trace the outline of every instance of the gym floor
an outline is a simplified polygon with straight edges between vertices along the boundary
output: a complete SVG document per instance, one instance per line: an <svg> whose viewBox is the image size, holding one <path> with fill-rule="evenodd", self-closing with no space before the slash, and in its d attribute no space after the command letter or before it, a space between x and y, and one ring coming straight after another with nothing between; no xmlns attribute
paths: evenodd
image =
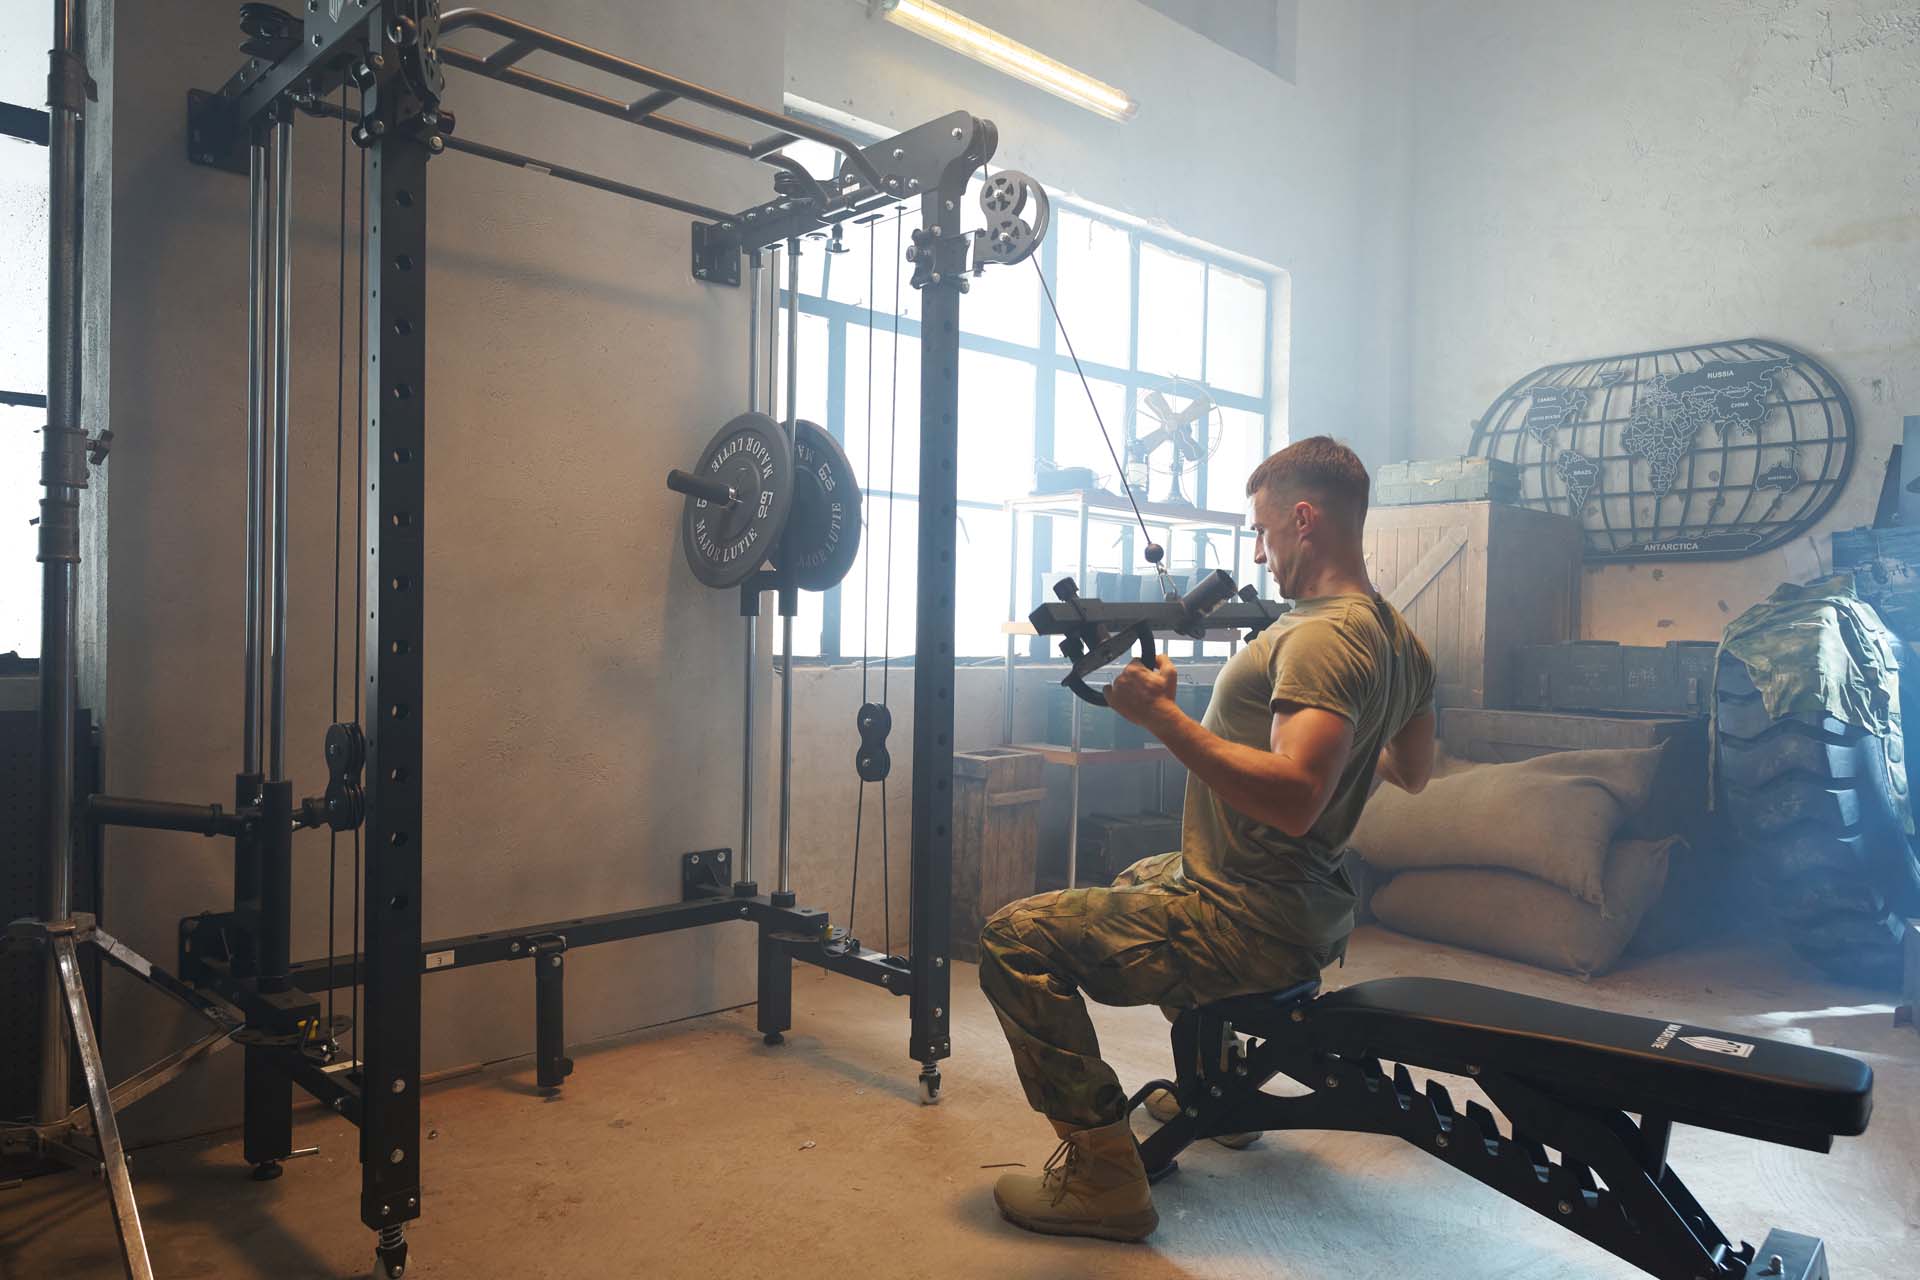
<svg viewBox="0 0 1920 1280"><path fill-rule="evenodd" d="M1156 1191L1162 1227L1145 1246L1031 1237L999 1222L988 1191L1001 1165L1040 1166L1053 1146L1045 1125L1026 1108L996 1023L965 966L955 979L954 1047L941 1106L918 1106L902 1005L848 980L802 968L796 976L796 1028L783 1048L764 1048L745 1009L694 1019L574 1049L577 1070L560 1098L539 1097L528 1059L496 1064L437 1084L426 1095L428 1206L410 1237L417 1277L711 1277L792 1265L806 1272L903 1280L972 1277L1234 1278L1400 1276L1577 1280L1638 1276L1638 1271L1394 1139L1340 1134L1269 1135L1245 1153L1200 1143ZM1675 1131L1673 1163L1729 1236L1758 1240L1771 1225L1823 1236L1840 1280L1910 1275L1920 1215L1920 1035L1894 1026L1891 1005L1813 978L1789 957L1750 943L1679 952L1590 983L1364 928L1330 986L1403 973L1462 979L1604 1008L1842 1049L1862 1056L1876 1071L1876 1111L1869 1132L1823 1156L1698 1130ZM235 1134L141 1150L132 1167L157 1272L163 1276L338 1277L366 1275L373 1237L358 1223L354 1130L328 1113L302 1111L296 1142L322 1149L266 1186L248 1181ZM0 1280L121 1276L105 1200L96 1184L65 1174L0 1194ZM1095 1010L1106 1051L1126 1082L1166 1073L1166 1024L1154 1009Z"/></svg>

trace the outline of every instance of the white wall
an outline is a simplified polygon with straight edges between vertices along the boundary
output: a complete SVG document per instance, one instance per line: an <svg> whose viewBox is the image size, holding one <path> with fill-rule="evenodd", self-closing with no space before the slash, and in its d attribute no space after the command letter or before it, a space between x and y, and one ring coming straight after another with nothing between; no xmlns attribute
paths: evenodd
<svg viewBox="0 0 1920 1280"><path fill-rule="evenodd" d="M1900 439L1901 413L1920 413L1920 182L1920 11L1899 0L1629 0L1603 5L1564 0L1486 0L1474 4L1414 5L1413 271L1410 298L1415 457L1464 452L1472 422L1513 379L1546 363L1747 336L1773 337L1804 349L1834 370L1854 401L1861 435L1851 484L1816 532L1818 547L1727 562L1590 568L1581 617L1587 636L1641 643L1717 638L1727 619L1825 555L1827 533L1871 521L1889 448Z"/></svg>

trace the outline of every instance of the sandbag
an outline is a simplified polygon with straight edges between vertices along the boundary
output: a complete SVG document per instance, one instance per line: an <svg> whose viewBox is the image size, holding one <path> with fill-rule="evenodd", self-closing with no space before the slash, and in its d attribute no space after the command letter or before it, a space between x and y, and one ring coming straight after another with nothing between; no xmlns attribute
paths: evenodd
<svg viewBox="0 0 1920 1280"><path fill-rule="evenodd" d="M1431 781L1420 795L1409 795L1389 786L1380 788L1370 800L1349 842L1372 866L1388 873L1446 867L1500 869L1525 874L1559 887L1592 905L1602 903L1608 851L1625 821L1645 808L1660 763L1662 747L1554 752L1516 763L1483 765Z"/></svg>
<svg viewBox="0 0 1920 1280"><path fill-rule="evenodd" d="M1664 887L1670 854L1684 854L1685 842L1677 836L1660 841L1621 841L1610 849L1604 876L1604 907L1580 901L1561 888L1530 876L1499 870L1447 869L1401 873L1375 890L1370 901L1379 923L1408 934L1586 977L1605 973L1617 962Z"/></svg>

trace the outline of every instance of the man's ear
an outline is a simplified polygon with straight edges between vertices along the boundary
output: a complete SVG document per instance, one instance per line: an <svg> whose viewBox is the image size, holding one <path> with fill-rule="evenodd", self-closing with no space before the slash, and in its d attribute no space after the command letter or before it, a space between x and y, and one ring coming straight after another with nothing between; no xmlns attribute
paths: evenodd
<svg viewBox="0 0 1920 1280"><path fill-rule="evenodd" d="M1293 505L1292 513L1297 533L1303 536L1311 532L1317 520L1318 513L1310 501L1300 500Z"/></svg>

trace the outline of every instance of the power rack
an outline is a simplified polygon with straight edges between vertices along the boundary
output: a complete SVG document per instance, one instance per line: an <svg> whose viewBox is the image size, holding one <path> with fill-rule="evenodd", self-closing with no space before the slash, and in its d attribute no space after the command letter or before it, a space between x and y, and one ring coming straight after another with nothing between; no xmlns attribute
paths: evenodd
<svg viewBox="0 0 1920 1280"><path fill-rule="evenodd" d="M215 1029L168 1072L230 1042L244 1045L244 1152L259 1178L275 1177L292 1150L291 1092L297 1084L360 1128L361 1220L376 1232L379 1274L400 1276L407 1261L406 1224L422 1213L419 1092L422 976L502 960L534 962L538 1082L556 1088L568 1073L563 1024L564 953L582 946L743 919L758 930L758 1029L773 1043L790 1024L792 962L812 963L906 997L924 1100L936 1101L948 1045L959 299L984 266L1021 261L1033 248L1002 232L961 232L960 201L998 143L993 123L959 111L870 146L495 13L468 8L440 12L436 0L315 0L298 16L258 3L242 6L245 63L218 91L188 93L188 160L249 176L249 341L244 750L231 808L94 795L84 805L92 821L231 837L235 849L233 906L180 922L178 983L151 965L148 980L202 1010ZM790 262L802 236L917 199L912 285L922 293L919 559L911 787L911 943L904 957L866 950L791 893L783 834L779 887L762 894L752 879L750 845L683 854L680 902L435 941L421 937L422 868L432 837L422 826L424 671L425 468L432 455L427 374L428 163L450 150L692 215L689 271L710 286L740 286L743 258L754 268L751 315L757 329L762 255L786 246ZM284 751L292 126L301 112L345 119L364 154L365 476L364 723L335 723L327 733L325 793L297 800ZM735 213L457 136L445 99L449 67L775 169L774 198ZM365 831L364 949L295 963L289 953L293 834L315 828ZM118 1146L100 1162L110 1171L128 1274L151 1274ZM346 1021L326 1019L318 995L355 977L365 986L354 1059L340 1060L337 1038ZM524 68L531 54L635 84L640 96L622 101ZM792 618L794 585L776 569L742 583L742 614L757 618L764 591ZM840 158L834 178L817 179L780 149L802 138L829 146ZM740 138L665 114L676 103L693 104L769 132ZM484 54L446 44L460 33L498 38Z"/></svg>

